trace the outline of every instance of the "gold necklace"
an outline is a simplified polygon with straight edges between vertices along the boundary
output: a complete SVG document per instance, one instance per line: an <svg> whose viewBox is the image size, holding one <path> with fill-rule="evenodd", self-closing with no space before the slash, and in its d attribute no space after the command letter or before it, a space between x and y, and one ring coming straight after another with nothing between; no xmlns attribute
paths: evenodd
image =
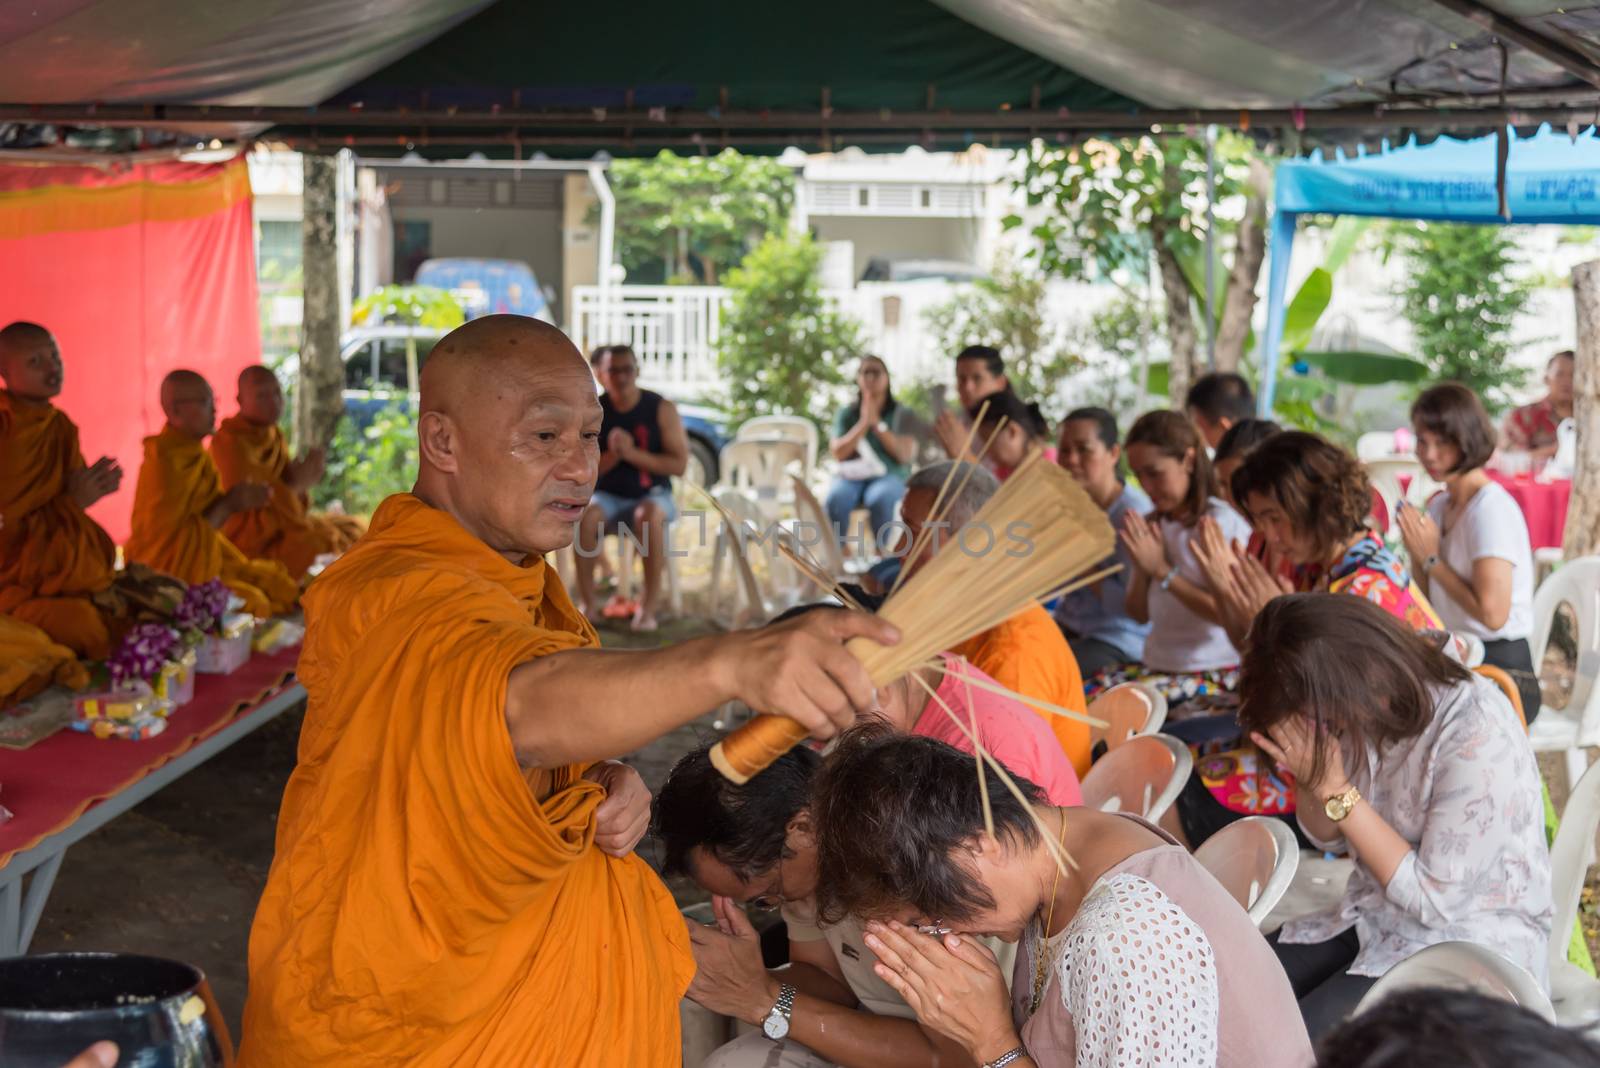
<svg viewBox="0 0 1600 1068"><path fill-rule="evenodd" d="M1056 872L1053 880L1050 902L1041 931L1039 943L1036 953L1036 966L1029 1012L1030 1017L1036 1012L1043 994L1048 967L1050 928L1053 922L1053 911L1061 873L1060 859L1056 857ZM1065 813L1063 809L1060 814L1061 820L1061 829L1058 835L1058 842L1064 849Z"/></svg>

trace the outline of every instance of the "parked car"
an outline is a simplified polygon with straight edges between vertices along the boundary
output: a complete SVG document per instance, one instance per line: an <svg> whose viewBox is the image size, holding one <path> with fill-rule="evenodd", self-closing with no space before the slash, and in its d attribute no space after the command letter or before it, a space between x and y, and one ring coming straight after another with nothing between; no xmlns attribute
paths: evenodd
<svg viewBox="0 0 1600 1068"><path fill-rule="evenodd" d="M432 258L419 265L414 284L432 286L449 291L459 300L468 319L490 314L520 314L554 323L550 300L530 266L526 262L504 259L450 258Z"/></svg>
<svg viewBox="0 0 1600 1068"><path fill-rule="evenodd" d="M890 256L886 257L875 257L869 260L860 280L866 282L941 280L960 282L974 281L987 277L987 272L974 265L950 260Z"/></svg>

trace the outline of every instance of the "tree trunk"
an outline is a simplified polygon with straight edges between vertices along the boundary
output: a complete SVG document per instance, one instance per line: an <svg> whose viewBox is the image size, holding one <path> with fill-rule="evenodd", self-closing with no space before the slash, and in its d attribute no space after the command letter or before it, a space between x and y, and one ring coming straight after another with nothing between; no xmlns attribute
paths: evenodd
<svg viewBox="0 0 1600 1068"><path fill-rule="evenodd" d="M1563 542L1565 557L1569 560L1593 554L1600 545L1600 260L1591 260L1575 267L1572 274L1576 314L1576 353L1573 409L1577 433L1577 456Z"/></svg>
<svg viewBox="0 0 1600 1068"><path fill-rule="evenodd" d="M1256 287L1266 250L1267 208L1272 177L1263 160L1253 156L1249 164L1250 170L1245 215L1238 228L1234 258L1228 278L1216 344L1216 369L1221 372L1236 372L1242 362L1245 347L1250 332L1253 309L1257 301Z"/></svg>
<svg viewBox="0 0 1600 1068"><path fill-rule="evenodd" d="M1194 379L1194 369L1197 359L1197 332L1192 309L1190 289L1176 255L1166 246L1158 229L1155 235L1157 256L1166 308L1166 322L1170 352L1169 375L1169 393L1173 406L1180 409Z"/></svg>
<svg viewBox="0 0 1600 1068"><path fill-rule="evenodd" d="M1158 210L1152 219L1151 231L1166 304L1167 330L1170 350L1169 377L1169 396L1174 407L1180 409L1194 378L1194 371L1197 361L1197 332L1192 308L1190 287L1168 239L1171 224ZM1162 178L1164 197L1167 203L1178 203L1183 196L1184 178L1174 153L1168 152L1164 157Z"/></svg>
<svg viewBox="0 0 1600 1068"><path fill-rule="evenodd" d="M303 317L295 416L296 445L299 450L325 446L331 441L343 409L344 374L340 354L341 335L336 215L337 205L337 156L303 154Z"/></svg>

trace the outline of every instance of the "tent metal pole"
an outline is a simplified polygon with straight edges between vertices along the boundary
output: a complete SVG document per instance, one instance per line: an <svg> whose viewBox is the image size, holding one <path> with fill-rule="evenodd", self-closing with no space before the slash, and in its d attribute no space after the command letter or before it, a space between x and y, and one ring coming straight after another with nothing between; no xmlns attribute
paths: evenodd
<svg viewBox="0 0 1600 1068"><path fill-rule="evenodd" d="M1274 407L1282 336L1285 323L1287 281L1298 216L1293 212L1275 211L1270 232L1267 324L1261 347L1262 366L1258 396L1258 414L1263 418L1271 418Z"/></svg>
<svg viewBox="0 0 1600 1068"><path fill-rule="evenodd" d="M1592 86L1600 88L1600 68L1582 54L1561 41L1510 18L1476 0L1430 0L1434 5L1445 9L1545 60Z"/></svg>

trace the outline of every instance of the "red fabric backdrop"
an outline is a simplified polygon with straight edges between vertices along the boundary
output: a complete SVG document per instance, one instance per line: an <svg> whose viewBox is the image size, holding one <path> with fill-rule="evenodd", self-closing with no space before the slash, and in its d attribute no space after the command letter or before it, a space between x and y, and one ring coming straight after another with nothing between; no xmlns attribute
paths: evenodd
<svg viewBox="0 0 1600 1068"><path fill-rule="evenodd" d="M119 544L126 538L144 436L160 429L159 382L168 371L184 366L204 374L216 389L220 413L232 412L236 372L261 358L250 192L246 164L241 158L223 164L143 163L113 173L93 167L0 166L0 325L18 319L35 321L55 332L66 367L65 386L57 402L78 425L88 463L107 453L120 459L126 475L120 492L98 503L91 511Z"/></svg>

